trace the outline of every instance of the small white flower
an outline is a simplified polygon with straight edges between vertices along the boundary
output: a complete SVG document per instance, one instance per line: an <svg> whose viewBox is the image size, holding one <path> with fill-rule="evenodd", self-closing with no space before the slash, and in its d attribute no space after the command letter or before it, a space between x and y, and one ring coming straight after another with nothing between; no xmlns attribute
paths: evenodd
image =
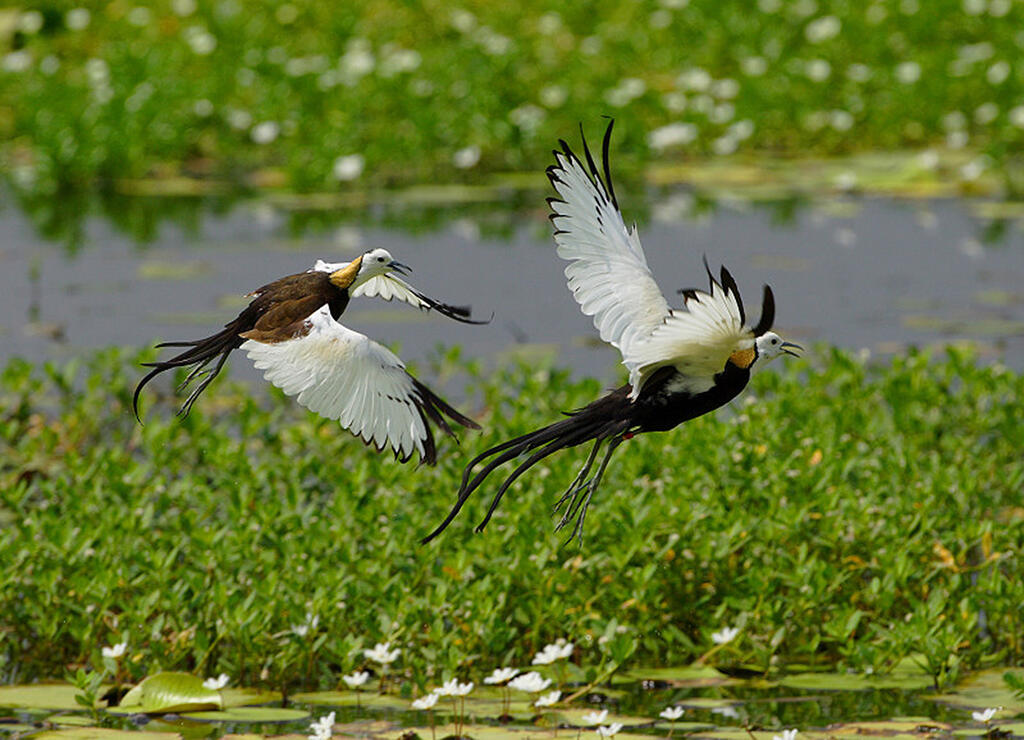
<svg viewBox="0 0 1024 740"><path fill-rule="evenodd" d="M740 715L734 706L728 705L729 706L711 708L711 713L732 719L739 719Z"/></svg>
<svg viewBox="0 0 1024 740"><path fill-rule="evenodd" d="M601 726L596 729L597 733L606 738L611 737L618 733L623 727L622 723L615 722L607 726Z"/></svg>
<svg viewBox="0 0 1024 740"><path fill-rule="evenodd" d="M712 633L711 637L713 642L718 645L726 644L732 641L739 634L740 630L738 627L724 627L722 630Z"/></svg>
<svg viewBox="0 0 1024 740"><path fill-rule="evenodd" d="M400 649L390 650L390 642L385 643L377 643L373 649L364 650L364 656L370 660L385 665L392 663L397 659L400 653Z"/></svg>
<svg viewBox="0 0 1024 740"><path fill-rule="evenodd" d="M278 136L280 132L280 127L275 121L264 121L254 126L250 132L250 136L253 142L260 144L267 144L273 142Z"/></svg>
<svg viewBox="0 0 1024 740"><path fill-rule="evenodd" d="M80 7L69 10L65 15L65 24L69 30L77 31L85 29L89 25L91 18L90 11L85 8Z"/></svg>
<svg viewBox="0 0 1024 740"><path fill-rule="evenodd" d="M452 678L441 686L434 689L433 694L440 696L464 696L469 694L474 687L474 682L469 682L464 684L460 684L457 678Z"/></svg>
<svg viewBox="0 0 1024 740"><path fill-rule="evenodd" d="M366 671L357 671L350 675L343 675L342 680L351 688L357 688L365 684L369 677L369 673Z"/></svg>
<svg viewBox="0 0 1024 740"><path fill-rule="evenodd" d="M478 146L469 146L458 150L453 155L452 160L455 167L461 169L468 169L473 167L480 161L481 151Z"/></svg>
<svg viewBox="0 0 1024 740"><path fill-rule="evenodd" d="M363 156L359 154L350 154L352 155L342 156L335 159L332 170L335 179L342 181L351 181L356 179L362 174L365 164Z"/></svg>
<svg viewBox="0 0 1024 740"><path fill-rule="evenodd" d="M103 657L107 657L116 659L121 657L125 653L127 646L127 641L126 641L107 647L103 647L101 651Z"/></svg>
<svg viewBox="0 0 1024 740"><path fill-rule="evenodd" d="M551 683L551 679L543 679L539 673L533 671L516 677L509 682L509 687L529 693L534 693L542 691L548 687Z"/></svg>
<svg viewBox="0 0 1024 740"><path fill-rule="evenodd" d="M904 84L912 84L917 82L921 76L921 65L914 61L906 61L897 65L895 73L898 80Z"/></svg>
<svg viewBox="0 0 1024 740"><path fill-rule="evenodd" d="M309 729L311 734L307 736L309 740L330 740L335 719L335 712L330 712L329 714L319 719L312 722Z"/></svg>
<svg viewBox="0 0 1024 740"><path fill-rule="evenodd" d="M1017 128L1024 128L1024 105L1020 105L1011 109L1008 114L1010 122Z"/></svg>
<svg viewBox="0 0 1024 740"><path fill-rule="evenodd" d="M767 70L767 62L765 58L760 56L750 56L741 59L741 69L747 76L756 77L763 75Z"/></svg>
<svg viewBox="0 0 1024 740"><path fill-rule="evenodd" d="M519 669L509 667L507 668L495 668L490 675L484 678L484 684L501 684L513 678L519 674Z"/></svg>
<svg viewBox="0 0 1024 740"><path fill-rule="evenodd" d="M17 25L18 30L27 35L33 35L39 32L42 28L44 24L44 17L38 10L23 11L18 18Z"/></svg>
<svg viewBox="0 0 1024 740"><path fill-rule="evenodd" d="M671 706L660 712L659 716L665 719L672 721L679 719L683 715L685 710L681 707L675 706Z"/></svg>
<svg viewBox="0 0 1024 740"><path fill-rule="evenodd" d="M555 690L541 696L534 702L534 706L539 707L544 707L551 706L557 703L561 696L561 691Z"/></svg>
<svg viewBox="0 0 1024 740"><path fill-rule="evenodd" d="M773 735L772 740L795 740L795 738L798 733L798 729L787 729L782 731L782 735Z"/></svg>
<svg viewBox="0 0 1024 740"><path fill-rule="evenodd" d="M652 149L659 152L673 147L686 145L694 141L697 137L698 131L696 126L691 123L676 122L653 130L648 134L648 145Z"/></svg>
<svg viewBox="0 0 1024 740"><path fill-rule="evenodd" d="M586 725L600 725L605 721L608 715L608 710L604 709L599 712L592 712L585 714L581 717L581 722Z"/></svg>
<svg viewBox="0 0 1024 740"><path fill-rule="evenodd" d="M805 29L805 36L810 43L819 43L833 38L838 35L841 29L841 21L835 16L831 15L827 15L810 22Z"/></svg>
<svg viewBox="0 0 1024 740"><path fill-rule="evenodd" d="M805 73L810 80L817 82L822 82L828 79L831 74L831 66L829 62L823 59L812 59L805 64Z"/></svg>
<svg viewBox="0 0 1024 740"><path fill-rule="evenodd" d="M417 710L430 710L437 702L439 697L439 693L430 693L412 702L412 707Z"/></svg>
<svg viewBox="0 0 1024 740"><path fill-rule="evenodd" d="M1002 710L1002 707L996 707L994 708L988 708L982 711L978 711L972 712L972 718L976 721L988 724L998 712Z"/></svg>
<svg viewBox="0 0 1024 740"><path fill-rule="evenodd" d="M229 681L229 676L224 673L215 678L211 677L207 678L203 683L203 687L210 690L219 690L225 687Z"/></svg>

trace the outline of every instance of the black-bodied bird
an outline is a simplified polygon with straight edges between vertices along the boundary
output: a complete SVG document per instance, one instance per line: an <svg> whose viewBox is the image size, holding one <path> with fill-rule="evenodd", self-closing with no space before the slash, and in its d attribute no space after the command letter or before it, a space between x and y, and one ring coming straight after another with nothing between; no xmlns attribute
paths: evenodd
<svg viewBox="0 0 1024 740"><path fill-rule="evenodd" d="M616 201L609 166L609 145L612 127L609 123L603 141L603 178L584 139L585 165L563 140L547 175L560 198L548 198L558 255L569 262L565 271L569 287L584 314L592 316L602 339L618 349L629 372L629 382L559 421L486 450L466 466L455 506L443 522L422 541L429 542L448 526L471 495L498 466L527 455L500 484L477 531L483 530L509 487L530 468L558 450L594 442L582 468L554 509L565 508L556 530L576 519L571 539L580 536L587 509L616 447L638 433L666 430L725 405L747 385L754 364L802 349L770 331L776 310L771 288L764 286L762 312L757 324L748 329L742 300L732 275L723 267L717 280L704 261L710 282L709 290L682 289L684 308L671 309L651 276L635 225L627 229ZM590 475L602 447L606 449L594 475Z"/></svg>
<svg viewBox="0 0 1024 740"><path fill-rule="evenodd" d="M348 329L337 321L352 297L364 296L397 299L467 324L487 323L471 320L469 308L441 303L421 293L399 277L409 271L385 249L374 249L347 263L333 264L318 260L313 269L276 280L251 293L251 303L221 331L200 340L162 343L158 347L188 347L171 359L144 364L153 368L138 384L132 402L137 418L140 393L146 384L160 373L178 368L192 368L179 390L198 380L178 413L185 417L198 397L219 373L233 350L241 348L268 380L309 409L340 424L379 450L389 446L403 463L416 451L422 463L435 464L436 452L430 421L449 436L456 437L445 417L466 428L479 429L477 424L457 411L407 372L403 363L393 352L362 334ZM205 367L216 358L213 368Z"/></svg>

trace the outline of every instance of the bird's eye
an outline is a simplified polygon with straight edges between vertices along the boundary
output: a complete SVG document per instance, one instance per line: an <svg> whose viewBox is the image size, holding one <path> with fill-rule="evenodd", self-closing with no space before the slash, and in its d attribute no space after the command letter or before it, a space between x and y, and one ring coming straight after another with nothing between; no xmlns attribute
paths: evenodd
<svg viewBox="0 0 1024 740"><path fill-rule="evenodd" d="M771 341L771 342L773 345L778 344L778 339L773 338Z"/></svg>
<svg viewBox="0 0 1024 740"><path fill-rule="evenodd" d="M378 257L377 260L379 262L384 262L385 260L385 258L381 256L382 257Z"/></svg>

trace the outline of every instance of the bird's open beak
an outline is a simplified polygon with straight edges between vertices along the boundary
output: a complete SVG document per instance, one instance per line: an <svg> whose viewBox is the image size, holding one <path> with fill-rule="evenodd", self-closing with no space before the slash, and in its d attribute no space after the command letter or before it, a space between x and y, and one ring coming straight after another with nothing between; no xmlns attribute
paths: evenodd
<svg viewBox="0 0 1024 740"><path fill-rule="evenodd" d="M401 275L406 275L411 272L411 268L404 264L394 260L389 263L389 267Z"/></svg>
<svg viewBox="0 0 1024 740"><path fill-rule="evenodd" d="M781 350L786 353L795 357L799 357L800 353L804 351L803 347L797 344L789 342L783 342L780 346Z"/></svg>

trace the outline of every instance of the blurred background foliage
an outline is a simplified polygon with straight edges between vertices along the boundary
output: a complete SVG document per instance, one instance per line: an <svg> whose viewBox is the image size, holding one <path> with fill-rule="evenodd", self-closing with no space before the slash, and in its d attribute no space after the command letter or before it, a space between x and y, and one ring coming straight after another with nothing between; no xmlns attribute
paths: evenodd
<svg viewBox="0 0 1024 740"><path fill-rule="evenodd" d="M49 0L0 10L0 158L12 189L26 196L93 188L147 193L161 181L177 192L210 191L211 184L310 191L432 183L473 183L499 172L541 170L556 139L571 137L580 121L596 139L602 114L618 119L617 160L625 176L636 176L647 163L745 155L839 155L866 151L920 149L917 167L943 170L941 153L967 152L939 175L967 183L993 175L997 188L1011 195L1019 190L1014 170L1024 131L1024 5L1013 0L640 0L575 3L399 2L376 0L336 3L217 0L165 0L154 2Z"/></svg>

